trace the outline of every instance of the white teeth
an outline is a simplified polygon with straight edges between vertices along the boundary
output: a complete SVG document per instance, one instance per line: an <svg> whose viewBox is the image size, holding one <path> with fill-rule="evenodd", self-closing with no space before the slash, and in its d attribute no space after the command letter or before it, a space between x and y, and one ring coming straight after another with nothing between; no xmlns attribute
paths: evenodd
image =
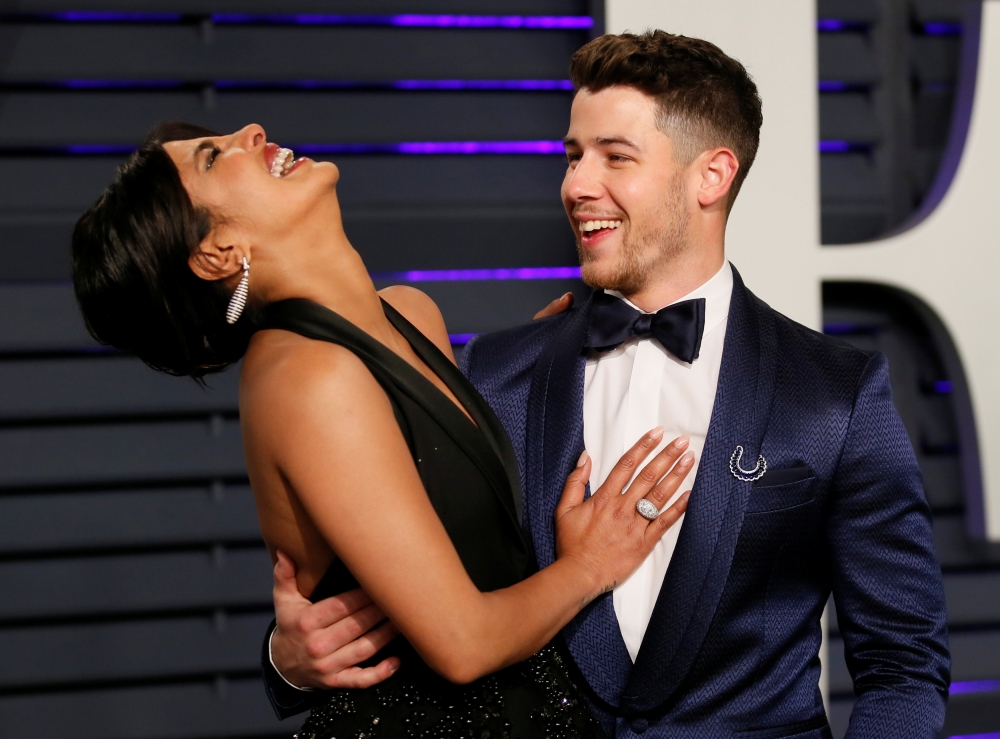
<svg viewBox="0 0 1000 739"><path fill-rule="evenodd" d="M619 220L589 220L587 221L579 221L579 227L581 232L587 232L605 228L616 229L623 223Z"/></svg>
<svg viewBox="0 0 1000 739"><path fill-rule="evenodd" d="M270 167L270 172L272 176L280 178L290 170L294 163L295 159L292 150L285 148L279 148L275 155Z"/></svg>

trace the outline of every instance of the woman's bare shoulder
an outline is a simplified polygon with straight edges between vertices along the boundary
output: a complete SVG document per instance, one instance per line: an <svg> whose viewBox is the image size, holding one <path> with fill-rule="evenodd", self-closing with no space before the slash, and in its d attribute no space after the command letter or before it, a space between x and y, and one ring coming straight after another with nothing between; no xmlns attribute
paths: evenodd
<svg viewBox="0 0 1000 739"><path fill-rule="evenodd" d="M284 330L259 331L253 338L241 368L240 397L241 413L249 413L252 417L262 413L271 419L315 412L318 402L328 409L334 405L378 402L382 396L379 385L362 361L348 348L329 342L312 340Z"/></svg>
<svg viewBox="0 0 1000 739"><path fill-rule="evenodd" d="M395 285L380 290L379 295L397 310L431 341L454 363L454 358L446 326L440 310L434 301L423 292L413 287L402 285Z"/></svg>

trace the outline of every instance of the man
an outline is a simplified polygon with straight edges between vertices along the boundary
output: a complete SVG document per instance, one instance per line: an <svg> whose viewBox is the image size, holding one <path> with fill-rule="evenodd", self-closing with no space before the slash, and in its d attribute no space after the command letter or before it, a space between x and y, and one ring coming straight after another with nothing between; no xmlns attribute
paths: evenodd
<svg viewBox="0 0 1000 739"><path fill-rule="evenodd" d="M576 89L566 147L569 162L561 196L577 237L584 281L598 289L583 306L527 326L478 338L463 353L463 369L500 416L517 450L524 483L524 521L542 568L555 559L553 513L565 476L585 447L594 459L592 485L599 485L622 452L646 429L662 423L666 440L687 433L698 458L688 511L631 578L581 612L562 632L605 731L612 736L818 739L831 736L818 687L821 614L832 589L857 697L848 737L932 739L942 726L949 679L943 595L919 473L911 447L891 400L886 360L810 331L771 310L751 294L724 256L727 217L756 153L762 119L758 91L742 66L708 42L657 32L600 37L574 54L571 73ZM363 686L384 678L394 663L341 670L371 655L393 632L389 623L369 631L383 616L360 592L312 607L289 586L290 564L276 568L278 624L273 641L274 663L297 685ZM265 658L272 700L285 713L306 707L309 699L285 685Z"/></svg>

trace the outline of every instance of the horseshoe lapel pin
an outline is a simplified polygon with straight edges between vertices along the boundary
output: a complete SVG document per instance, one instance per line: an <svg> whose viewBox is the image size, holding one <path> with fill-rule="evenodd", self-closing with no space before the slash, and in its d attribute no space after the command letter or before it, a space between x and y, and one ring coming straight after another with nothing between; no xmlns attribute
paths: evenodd
<svg viewBox="0 0 1000 739"><path fill-rule="evenodd" d="M744 450L743 446L737 446L730 459L729 468L734 477L739 480L745 482L753 482L761 478L765 473L767 469L767 463L763 455L759 455L756 466L752 469L748 470L743 469L740 464Z"/></svg>

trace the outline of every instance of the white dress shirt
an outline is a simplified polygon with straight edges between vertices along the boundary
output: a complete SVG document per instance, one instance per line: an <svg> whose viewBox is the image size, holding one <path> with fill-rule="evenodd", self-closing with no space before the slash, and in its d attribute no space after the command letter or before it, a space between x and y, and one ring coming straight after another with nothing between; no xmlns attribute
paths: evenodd
<svg viewBox="0 0 1000 739"><path fill-rule="evenodd" d="M732 269L727 261L719 272L703 285L677 301L699 298L706 299L704 332L699 357L689 365L671 355L653 337L635 338L608 352L592 352L586 363L583 408L585 446L592 458L591 490L597 489L623 454L644 434L658 425L664 426L664 437L656 452L682 433L690 436L690 449L695 455L694 463L686 479L667 505L693 486L712 413L720 369L733 283ZM624 641L633 662L638 652L678 538L683 516L662 538L636 572L613 590L613 604ZM619 293L608 291L611 295L626 300Z"/></svg>

